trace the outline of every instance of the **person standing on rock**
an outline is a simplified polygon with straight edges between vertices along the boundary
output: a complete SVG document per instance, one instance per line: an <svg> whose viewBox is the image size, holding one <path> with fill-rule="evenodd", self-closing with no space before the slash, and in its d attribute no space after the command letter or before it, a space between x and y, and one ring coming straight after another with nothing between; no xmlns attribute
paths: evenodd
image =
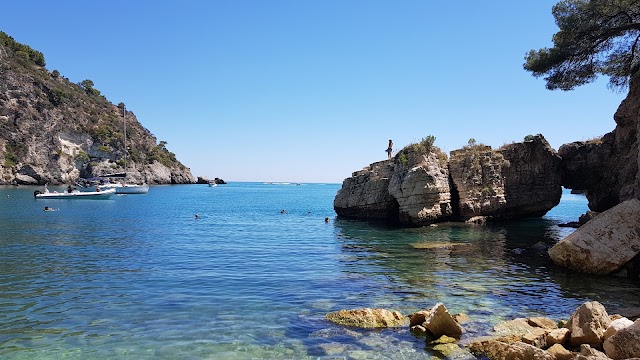
<svg viewBox="0 0 640 360"><path fill-rule="evenodd" d="M388 160L389 158L390 160L393 149L393 142L390 138L389 142L388 147L386 150L386 151L388 155Z"/></svg>

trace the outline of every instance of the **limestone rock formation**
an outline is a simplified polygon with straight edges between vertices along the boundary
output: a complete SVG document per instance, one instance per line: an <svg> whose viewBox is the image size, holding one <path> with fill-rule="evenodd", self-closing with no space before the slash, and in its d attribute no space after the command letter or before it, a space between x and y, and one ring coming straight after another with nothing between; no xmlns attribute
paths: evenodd
<svg viewBox="0 0 640 360"><path fill-rule="evenodd" d="M49 72L44 66L44 57L41 53L34 51L41 59L37 61L20 56L15 49L20 45L4 33L0 32L0 113L0 184L22 184L71 183L80 177L93 177L111 173L120 173L124 171L125 146L123 133L125 120L127 125L127 176L132 181L146 181L150 183L194 183L195 179L188 168L179 162L171 152L138 122L134 114L128 110L123 120L122 109L111 103L94 88L91 80L76 85L56 72Z"/></svg>
<svg viewBox="0 0 640 360"><path fill-rule="evenodd" d="M460 214L465 219L481 216L485 216L496 219L509 219L541 216L559 203L562 190L561 186L560 167L561 159L541 134L527 138L525 142L511 144L494 151L489 146L475 145L451 152L449 168L453 185L459 196Z"/></svg>
<svg viewBox="0 0 640 360"><path fill-rule="evenodd" d="M344 180L342 187L337 193L334 202L334 209L338 215L350 218L363 219L376 219L381 220L397 218L398 205L396 200L388 193L389 184L394 168L394 164L393 160L387 160L372 164L360 171L352 173L352 176Z"/></svg>
<svg viewBox="0 0 640 360"><path fill-rule="evenodd" d="M430 311L428 316L422 326L428 330L436 339L444 335L455 338L460 338L465 331L463 327L454 319L442 303L436 303Z"/></svg>
<svg viewBox="0 0 640 360"><path fill-rule="evenodd" d="M452 213L451 201L446 164L446 156L435 147L430 151L425 152L411 149L402 150L394 159L374 163L360 171L354 173L344 181L334 200L334 209L338 215L350 218L388 220L399 222L405 225L414 226L426 225L450 217Z"/></svg>
<svg viewBox="0 0 640 360"><path fill-rule="evenodd" d="M562 185L568 188L584 190L589 201L589 209L596 211L604 211L628 199L640 197L640 175L637 171L640 167L640 154L637 147L640 141L640 73L631 78L628 95L620 104L614 116L616 128L611 132L599 139L583 142L575 142L561 146L558 152L562 159Z"/></svg>
<svg viewBox="0 0 640 360"><path fill-rule="evenodd" d="M570 340L570 344L574 346L578 346L582 344L587 344L598 347L602 344L604 333L611 322L604 306L596 301L592 301L583 304L576 309L570 317L566 327L571 331Z"/></svg>
<svg viewBox="0 0 640 360"><path fill-rule="evenodd" d="M559 202L561 194L559 166L561 160L540 134L524 142L508 145L494 152L488 146L474 146L452 152L448 164L445 154L435 147L430 147L428 152L414 144L402 150L394 159L373 163L345 180L334 201L334 209L338 215L350 218L386 220L396 221L406 226L421 226L456 218L458 214L464 219L507 219L542 216Z"/></svg>
<svg viewBox="0 0 640 360"><path fill-rule="evenodd" d="M451 196L449 186L449 176L445 159L443 159L438 151L432 151L425 154L412 150L403 150L402 155L407 159L405 164L401 160L396 161L393 173L389 185L389 194L398 202L398 211L399 221L404 224L415 225L425 225L452 216Z"/></svg>
<svg viewBox="0 0 640 360"><path fill-rule="evenodd" d="M342 310L335 312L329 313L326 315L326 319L338 324L366 328L375 328L398 327L408 325L409 319L398 312L385 309L380 309L362 308L364 309L346 310Z"/></svg>
<svg viewBox="0 0 640 360"><path fill-rule="evenodd" d="M634 199L624 202L600 214L582 226L550 249L549 254L552 260L558 265L582 272L598 274L609 274L619 269L634 259L640 252L640 200Z"/></svg>
<svg viewBox="0 0 640 360"><path fill-rule="evenodd" d="M499 213L506 206L505 187L502 169L508 165L502 154L493 151L490 146L474 145L463 149L452 151L449 164L452 181L459 196L459 211L461 216L467 219L479 216L488 216Z"/></svg>

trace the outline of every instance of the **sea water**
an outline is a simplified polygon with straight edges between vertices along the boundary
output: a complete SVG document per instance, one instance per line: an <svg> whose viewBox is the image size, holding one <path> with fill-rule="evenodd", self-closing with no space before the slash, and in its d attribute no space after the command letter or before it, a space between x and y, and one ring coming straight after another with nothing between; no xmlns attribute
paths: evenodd
<svg viewBox="0 0 640 360"><path fill-rule="evenodd" d="M13 359L379 359L437 358L423 338L414 336L406 329L363 330L335 325L324 319L327 312L367 307L392 309L408 314L443 302L452 313L465 313L470 317L463 340L486 334L496 322L517 317L546 316L556 320L564 319L581 303L596 299L612 313L621 308L639 306L640 285L619 277L581 275L555 267L546 254L547 249L574 230L556 225L575 220L588 209L585 197L564 192L561 203L542 218L483 226L452 224L410 229L394 228L380 224L336 218L332 205L339 184L298 184L232 183L215 187L204 185L153 186L147 195L117 195L108 200L46 200L33 198L34 187L0 187L0 358ZM57 211L42 211L45 205Z"/></svg>

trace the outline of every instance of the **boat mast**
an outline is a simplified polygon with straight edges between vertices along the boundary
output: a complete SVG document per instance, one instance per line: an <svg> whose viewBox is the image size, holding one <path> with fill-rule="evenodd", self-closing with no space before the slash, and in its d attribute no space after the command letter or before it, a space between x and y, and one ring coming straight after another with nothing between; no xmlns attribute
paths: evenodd
<svg viewBox="0 0 640 360"><path fill-rule="evenodd" d="M126 109L124 103L122 107L122 112L124 128L124 170L125 176L126 178L127 166L127 146L126 127Z"/></svg>

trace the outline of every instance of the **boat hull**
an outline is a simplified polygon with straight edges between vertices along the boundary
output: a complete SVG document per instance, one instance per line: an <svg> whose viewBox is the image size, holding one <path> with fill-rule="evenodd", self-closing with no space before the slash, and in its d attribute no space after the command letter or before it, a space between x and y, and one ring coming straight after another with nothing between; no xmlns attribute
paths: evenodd
<svg viewBox="0 0 640 360"><path fill-rule="evenodd" d="M78 191L68 192L53 192L37 193L34 195L36 199L109 199L112 195L116 193L116 189L107 189L103 191L83 192Z"/></svg>
<svg viewBox="0 0 640 360"><path fill-rule="evenodd" d="M117 194L144 194L148 193L149 189L149 185L146 184L142 185L136 185L126 184L123 186L115 188Z"/></svg>
<svg viewBox="0 0 640 360"><path fill-rule="evenodd" d="M114 189L117 194L144 194L148 193L149 189L149 185L145 184L141 185L131 184L112 183L99 185L97 187L103 190L110 189ZM83 191L95 191L97 186L89 186L85 187Z"/></svg>

